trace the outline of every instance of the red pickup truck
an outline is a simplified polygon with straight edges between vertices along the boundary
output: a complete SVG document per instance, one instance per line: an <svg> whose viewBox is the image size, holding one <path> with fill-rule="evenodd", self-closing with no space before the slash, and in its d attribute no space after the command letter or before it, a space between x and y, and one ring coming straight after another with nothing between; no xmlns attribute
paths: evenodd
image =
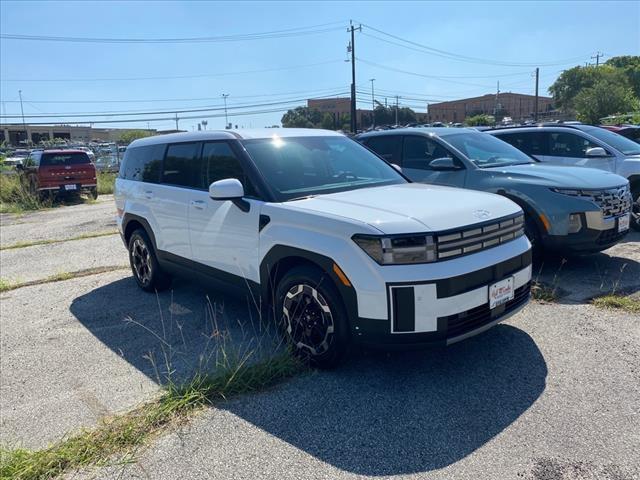
<svg viewBox="0 0 640 480"><path fill-rule="evenodd" d="M89 193L94 199L98 196L97 187L96 168L85 151L81 150L45 150L32 152L24 162L22 170L23 179L32 194L56 193L65 194L85 192Z"/></svg>

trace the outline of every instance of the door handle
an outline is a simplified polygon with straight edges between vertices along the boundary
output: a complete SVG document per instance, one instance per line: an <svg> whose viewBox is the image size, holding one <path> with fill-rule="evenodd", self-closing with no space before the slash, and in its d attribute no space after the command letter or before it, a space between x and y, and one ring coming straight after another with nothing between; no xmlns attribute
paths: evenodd
<svg viewBox="0 0 640 480"><path fill-rule="evenodd" d="M145 191L144 194L145 198L148 199L152 199L154 195L153 191Z"/></svg>
<svg viewBox="0 0 640 480"><path fill-rule="evenodd" d="M193 208L200 210L202 210L205 208L206 204L204 201L198 200L192 200L191 199L190 204Z"/></svg>

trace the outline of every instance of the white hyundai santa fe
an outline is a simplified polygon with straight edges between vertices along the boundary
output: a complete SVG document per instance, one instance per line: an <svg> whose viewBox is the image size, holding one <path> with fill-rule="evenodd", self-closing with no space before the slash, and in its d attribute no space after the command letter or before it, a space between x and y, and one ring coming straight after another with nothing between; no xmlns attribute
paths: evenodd
<svg viewBox="0 0 640 480"><path fill-rule="evenodd" d="M264 305L269 305L294 349L317 366L329 367L339 363L351 342L390 347L453 343L481 332L521 310L530 298L531 250L523 228L523 212L514 202L493 194L447 187L411 183L390 165L353 140L335 132L303 129L192 132L152 137L134 141L126 150L115 191L119 230L128 249L133 274L139 286L148 292L168 288L172 275L180 275L249 292Z"/></svg>

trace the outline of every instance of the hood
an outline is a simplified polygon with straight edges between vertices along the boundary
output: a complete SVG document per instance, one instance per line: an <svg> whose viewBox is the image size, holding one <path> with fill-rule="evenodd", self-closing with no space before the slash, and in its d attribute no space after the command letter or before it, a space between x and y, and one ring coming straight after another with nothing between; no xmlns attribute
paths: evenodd
<svg viewBox="0 0 640 480"><path fill-rule="evenodd" d="M346 218L366 223L386 234L397 234L427 231L438 231L459 228L516 213L521 209L516 204L505 198L497 195L470 190L414 183L359 189L288 202L283 205L299 209Z"/></svg>
<svg viewBox="0 0 640 480"><path fill-rule="evenodd" d="M627 180L619 175L600 169L533 163L535 164L517 165L483 169L479 170L495 177L505 177L512 181L534 184L550 187L586 189L603 189L616 187L626 184Z"/></svg>

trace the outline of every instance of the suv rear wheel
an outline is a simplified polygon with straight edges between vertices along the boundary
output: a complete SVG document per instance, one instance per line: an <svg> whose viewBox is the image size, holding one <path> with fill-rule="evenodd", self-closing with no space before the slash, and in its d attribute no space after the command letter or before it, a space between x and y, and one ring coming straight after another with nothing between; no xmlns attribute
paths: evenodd
<svg viewBox="0 0 640 480"><path fill-rule="evenodd" d="M131 268L135 279L140 288L148 292L159 291L167 289L171 283L171 277L161 270L152 244L146 232L142 229L137 229L132 234L129 240L129 256Z"/></svg>
<svg viewBox="0 0 640 480"><path fill-rule="evenodd" d="M277 286L276 297L276 318L280 323L286 337L295 353L315 366L321 368L332 368L339 364L346 353L349 341L349 337L347 315L340 296L330 277L319 269L309 266L299 266L288 271Z"/></svg>

